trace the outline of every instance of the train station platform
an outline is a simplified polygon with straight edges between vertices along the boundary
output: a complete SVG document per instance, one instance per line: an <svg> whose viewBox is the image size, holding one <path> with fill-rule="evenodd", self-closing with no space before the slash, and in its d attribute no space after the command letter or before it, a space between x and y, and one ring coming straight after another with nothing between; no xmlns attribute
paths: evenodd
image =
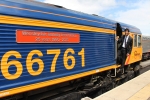
<svg viewBox="0 0 150 100"><path fill-rule="evenodd" d="M148 99L150 96L150 71L148 71L135 78L115 88L103 94L98 97L97 97L92 100L148 100Z"/></svg>
<svg viewBox="0 0 150 100"><path fill-rule="evenodd" d="M93 99L86 97L81 100L150 100L150 70L146 72L131 80L111 90ZM142 66L144 67L150 64L147 63L142 63L146 65Z"/></svg>

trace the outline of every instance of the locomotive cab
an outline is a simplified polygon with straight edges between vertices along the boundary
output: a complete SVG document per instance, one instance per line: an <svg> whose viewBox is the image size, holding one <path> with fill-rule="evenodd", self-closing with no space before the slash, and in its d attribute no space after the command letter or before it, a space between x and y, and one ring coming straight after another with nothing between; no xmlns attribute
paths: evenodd
<svg viewBox="0 0 150 100"><path fill-rule="evenodd" d="M133 32L135 31L131 28L133 27L130 27L130 36L133 40L132 49L131 53L126 59L125 65L127 66L128 65L134 66L139 64L142 58L142 35L137 32ZM116 62L120 67L122 60L121 50L120 47L121 49L121 44L116 41L115 45L116 45ZM119 36L119 38L123 37L121 36L125 34L124 31L121 31L127 26L123 25L122 25L118 23L116 23L116 34L115 32L116 37Z"/></svg>

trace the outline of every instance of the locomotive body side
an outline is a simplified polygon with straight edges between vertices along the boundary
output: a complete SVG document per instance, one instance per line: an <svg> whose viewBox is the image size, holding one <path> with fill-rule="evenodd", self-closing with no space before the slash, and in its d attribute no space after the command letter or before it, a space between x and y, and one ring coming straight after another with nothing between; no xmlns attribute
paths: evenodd
<svg viewBox="0 0 150 100"><path fill-rule="evenodd" d="M76 79L87 76L117 68L115 54L116 56L115 47L115 26L117 22L101 17L82 13L63 8L58 8L54 6L43 6L43 4L35 5L34 3L30 5L30 1L24 2L24 0L1 0L0 3L0 53L0 60L1 58L0 67L0 98L15 94L18 94L27 91L35 90L35 89L49 86ZM129 27L132 33L139 33L139 29L135 27L126 24L122 24L122 27ZM130 61L129 64L130 64L136 61ZM54 36L47 35L49 34L54 35ZM22 37L20 40L20 35Z"/></svg>
<svg viewBox="0 0 150 100"><path fill-rule="evenodd" d="M115 52L114 31L111 29L103 26L109 26L110 28L109 23L102 22L99 24L102 28L92 26L88 26L89 22L86 26L86 21L80 23L80 19L75 19L79 24L68 23L69 19L61 16L55 15L60 18L53 17L54 15L47 16L51 12L43 13L35 11L36 7L32 7L22 4L7 2L0 1L1 5L0 8L4 10L0 10L1 15L0 16L0 30L1 28L0 37L0 55L1 59L0 88L0 97L4 97L10 95L23 92L28 91L39 88L75 79L102 71L110 69L115 68ZM59 35L63 35L63 33L69 34L69 36L65 36L65 39L69 39L71 36L75 36L74 38L80 38L77 43L69 42L70 40L64 43L63 40L59 40L61 36L54 36L54 38L46 36L50 38L43 37L46 33L49 34ZM46 20L43 18L54 19L57 21L51 20ZM22 35L22 39L19 41L20 35ZM21 40L25 40L27 42L22 43ZM66 22L60 22L61 19ZM53 8L49 9L49 10L53 11ZM44 41L50 39L52 41ZM35 41L28 41L31 39ZM22 32L18 34L18 31ZM78 36L76 37L76 33Z"/></svg>

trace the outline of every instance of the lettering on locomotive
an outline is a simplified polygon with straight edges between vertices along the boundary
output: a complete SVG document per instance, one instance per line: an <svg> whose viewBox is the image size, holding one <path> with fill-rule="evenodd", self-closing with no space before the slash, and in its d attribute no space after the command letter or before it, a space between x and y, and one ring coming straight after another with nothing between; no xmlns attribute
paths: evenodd
<svg viewBox="0 0 150 100"><path fill-rule="evenodd" d="M19 43L79 43L80 41L80 34L76 33L62 32L54 32L42 31L26 30L17 30L16 33L16 42Z"/></svg>
<svg viewBox="0 0 150 100"><path fill-rule="evenodd" d="M136 50L134 53L135 60L138 56L140 58L141 57L140 52L139 54Z"/></svg>

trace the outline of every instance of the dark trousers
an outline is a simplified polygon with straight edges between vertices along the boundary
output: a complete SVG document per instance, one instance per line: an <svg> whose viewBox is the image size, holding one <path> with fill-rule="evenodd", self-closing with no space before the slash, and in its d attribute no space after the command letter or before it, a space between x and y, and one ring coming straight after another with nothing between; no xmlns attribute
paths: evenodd
<svg viewBox="0 0 150 100"><path fill-rule="evenodd" d="M121 49L121 53L122 59L121 68L124 68L125 63L127 56L127 50L124 48Z"/></svg>

